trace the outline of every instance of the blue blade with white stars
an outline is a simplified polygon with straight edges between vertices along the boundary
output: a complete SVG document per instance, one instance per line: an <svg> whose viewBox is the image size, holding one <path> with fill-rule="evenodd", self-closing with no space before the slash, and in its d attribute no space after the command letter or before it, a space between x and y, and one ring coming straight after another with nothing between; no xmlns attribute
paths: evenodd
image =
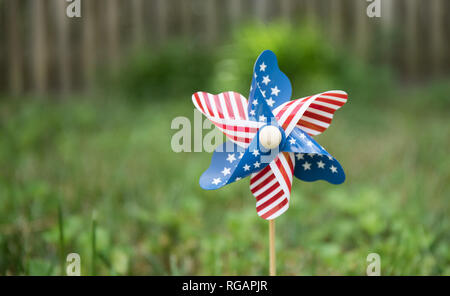
<svg viewBox="0 0 450 296"><path fill-rule="evenodd" d="M296 153L295 156L295 166L294 175L299 179L305 181L311 182L319 180L324 180L336 185L343 183L345 180L345 174L343 169L339 162L333 157L331 155L327 156L321 154L309 153Z"/></svg>
<svg viewBox="0 0 450 296"><path fill-rule="evenodd" d="M271 107L267 103L266 99L263 92L258 85L256 87L253 98L249 104L248 111L249 115L249 119L255 121L268 123L272 125L279 126L277 121L274 115L273 115Z"/></svg>
<svg viewBox="0 0 450 296"><path fill-rule="evenodd" d="M289 136L288 136L282 149L282 151L291 152L295 152L295 164L294 175L301 180L310 182L320 180L325 180L333 184L340 184L344 182L345 178L345 174L342 167L336 159L331 156L328 152L309 135L296 126Z"/></svg>
<svg viewBox="0 0 450 296"><path fill-rule="evenodd" d="M331 155L319 144L309 135L296 126L289 135L281 149L281 150L286 152L309 153L315 153L327 156Z"/></svg>
<svg viewBox="0 0 450 296"><path fill-rule="evenodd" d="M259 131L246 150L243 148L230 141L228 141L218 146L214 152L212 157L210 167L204 172L200 178L200 185L203 189L210 190L217 189L246 177L253 173L257 172L266 167L271 161L277 157L278 153L271 153L274 151L265 151L259 148Z"/></svg>
<svg viewBox="0 0 450 296"><path fill-rule="evenodd" d="M260 55L256 61L254 66L253 77L250 90L248 112L250 112L252 105L258 86L262 92L269 107L273 110L280 105L290 100L292 93L292 87L289 78L279 69L276 56L271 50L265 50Z"/></svg>

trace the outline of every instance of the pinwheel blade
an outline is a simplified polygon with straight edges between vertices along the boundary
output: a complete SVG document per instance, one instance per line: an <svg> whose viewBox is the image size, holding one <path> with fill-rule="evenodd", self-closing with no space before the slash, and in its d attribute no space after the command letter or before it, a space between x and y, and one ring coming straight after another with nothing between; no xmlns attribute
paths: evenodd
<svg viewBox="0 0 450 296"><path fill-rule="evenodd" d="M310 153L310 154L299 153L295 154L296 162L294 174L298 179L305 181L311 182L319 180L324 180L330 183L335 185L343 183L345 180L345 174L343 169L339 162L334 158L330 155L326 156L319 154Z"/></svg>
<svg viewBox="0 0 450 296"><path fill-rule="evenodd" d="M248 111L250 113L258 85L264 95L265 99L272 110L284 103L290 100L292 93L292 87L289 78L279 69L276 56L271 50L265 50L260 55L256 61L254 66L253 77L250 90Z"/></svg>
<svg viewBox="0 0 450 296"><path fill-rule="evenodd" d="M316 141L308 134L297 127L295 127L287 138L281 150L286 152L305 153L311 153L320 154L326 156L330 156L330 154Z"/></svg>
<svg viewBox="0 0 450 296"><path fill-rule="evenodd" d="M264 124L249 119L247 112L247 101L241 94L234 92L225 92L218 95L215 95L204 92L197 92L193 94L192 99L195 107L204 115L233 142L242 147L246 148L252 140L261 125Z"/></svg>
<svg viewBox="0 0 450 296"><path fill-rule="evenodd" d="M271 220L276 218L282 214L288 209L295 162L293 153L284 152L279 154L277 158L272 161L269 165L259 172L252 174L250 181L250 189L256 199L256 207L257 213L262 219Z"/></svg>
<svg viewBox="0 0 450 296"><path fill-rule="evenodd" d="M345 179L345 174L339 162L334 158L308 134L296 126L287 138L284 146L281 150L295 153L295 176L301 180L308 181L325 180L333 184L341 184Z"/></svg>
<svg viewBox="0 0 450 296"><path fill-rule="evenodd" d="M348 96L345 92L336 90L337 91L330 91L308 97L287 102L281 105L274 110L274 113L279 123L283 128L287 136L290 134L294 127L298 127L307 133L314 136L320 134L330 126L335 111L345 104Z"/></svg>

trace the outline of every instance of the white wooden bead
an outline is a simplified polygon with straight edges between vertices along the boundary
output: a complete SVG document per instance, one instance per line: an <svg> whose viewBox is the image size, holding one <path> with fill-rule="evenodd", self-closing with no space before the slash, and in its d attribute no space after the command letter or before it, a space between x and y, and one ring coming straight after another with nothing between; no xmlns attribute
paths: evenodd
<svg viewBox="0 0 450 296"><path fill-rule="evenodd" d="M280 130L277 127L268 125L268 126L263 127L260 131L259 136L259 140L261 144L262 145L267 149L272 149L278 147L281 141L282 137Z"/></svg>

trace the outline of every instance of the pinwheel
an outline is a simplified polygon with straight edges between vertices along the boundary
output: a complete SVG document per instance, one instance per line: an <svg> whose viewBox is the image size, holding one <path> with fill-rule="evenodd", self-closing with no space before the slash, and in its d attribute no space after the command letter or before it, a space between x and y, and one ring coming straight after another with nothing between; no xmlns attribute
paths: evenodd
<svg viewBox="0 0 450 296"><path fill-rule="evenodd" d="M343 91L333 90L291 101L292 88L289 79L279 68L275 54L269 50L264 50L255 63L248 102L241 94L234 92L226 92L216 95L204 92L196 92L192 97L195 107L226 135L228 140L215 149L209 168L200 176L200 186L208 190L217 189L250 175L250 189L256 200L256 211L261 218L269 220L270 254L270 273L275 275L274 234L274 220L286 211L289 205L292 181L294 176L303 181L325 180L333 184L339 184L346 180L342 165L311 137L319 135L329 127L336 110L347 102L347 94Z"/></svg>

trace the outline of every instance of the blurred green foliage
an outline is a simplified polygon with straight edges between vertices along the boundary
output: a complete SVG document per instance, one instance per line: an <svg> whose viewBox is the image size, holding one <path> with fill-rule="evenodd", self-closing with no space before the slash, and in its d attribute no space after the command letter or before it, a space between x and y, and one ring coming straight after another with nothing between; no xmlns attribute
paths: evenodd
<svg viewBox="0 0 450 296"><path fill-rule="evenodd" d="M211 52L195 44L180 40L172 40L160 48L154 49L145 48L137 50L124 64L118 74L112 75L106 75L104 82L105 87L113 91L119 91L126 99L130 99L136 101L143 101L163 97L173 99L177 95L196 92L198 85L208 85L210 78L212 69L213 57Z"/></svg>
<svg viewBox="0 0 450 296"><path fill-rule="evenodd" d="M324 43L319 31L306 27L293 28L276 24L263 30L253 25L239 29L228 44L213 54L198 53L198 60L191 60L194 53L181 46L136 56L113 88L119 91L113 96L102 93L63 101L0 99L0 274L64 275L65 257L70 252L80 253L82 274L117 275L266 275L268 271L268 223L256 216L255 203L246 180L215 191L203 191L198 184L199 175L208 167L211 155L206 153L173 153L170 148L172 118L180 116L194 117L190 95L194 90L217 91L236 89L245 94L255 59L261 49L270 48L278 55L280 66L294 82L294 94L301 96L333 88L349 91L349 103L336 114L332 126L317 140L344 165L347 181L338 187L322 182L309 183L294 181L290 209L277 220L277 270L281 275L364 275L367 265L366 256L374 251L381 255L381 271L383 275L450 275L449 229L450 161L447 150L450 145L448 118L450 84L447 79L427 86L402 87L383 71L354 60L344 52ZM186 75L185 68L197 67L194 74ZM217 56L212 64L207 58Z"/></svg>
<svg viewBox="0 0 450 296"><path fill-rule="evenodd" d="M387 93L393 86L390 72L386 69L365 64L342 48L334 45L313 25L304 24L295 26L284 23L276 23L266 26L259 24L250 24L234 32L231 42L220 51L218 62L215 67L215 75L211 86L217 93L226 90L239 90L246 97L251 80L251 75L256 57L265 49L270 49L276 53L280 68L290 79L293 86L293 98L303 97L327 90L338 89L343 89L363 100L373 99L378 89L383 88Z"/></svg>

